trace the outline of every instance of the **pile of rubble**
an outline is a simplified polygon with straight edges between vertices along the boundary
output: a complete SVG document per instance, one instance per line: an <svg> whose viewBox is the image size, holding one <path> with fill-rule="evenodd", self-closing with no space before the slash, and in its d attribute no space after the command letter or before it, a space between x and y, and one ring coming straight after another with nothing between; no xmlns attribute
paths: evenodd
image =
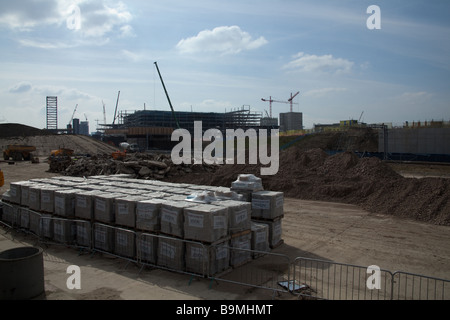
<svg viewBox="0 0 450 320"><path fill-rule="evenodd" d="M124 160L118 160L106 155L100 155L89 157L72 158L66 157L49 158L49 172L59 173L68 176L83 177L101 175L126 174L132 175L137 179L163 179L172 176L182 176L186 174L199 173L197 174L208 173L212 173L217 169L217 165L209 165L205 164L199 165L185 165L187 164L175 165L172 161L170 155L164 154L151 154L135 153L137 154L127 155Z"/></svg>

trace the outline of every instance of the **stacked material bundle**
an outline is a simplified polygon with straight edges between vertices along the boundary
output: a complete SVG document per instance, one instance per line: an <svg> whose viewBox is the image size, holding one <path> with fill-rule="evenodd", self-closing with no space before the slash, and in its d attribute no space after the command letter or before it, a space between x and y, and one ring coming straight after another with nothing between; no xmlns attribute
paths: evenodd
<svg viewBox="0 0 450 320"><path fill-rule="evenodd" d="M115 223L118 225L133 228L135 228L136 224L136 203L141 200L143 200L146 198L139 196L125 196L123 197L119 197L115 198Z"/></svg>
<svg viewBox="0 0 450 320"><path fill-rule="evenodd" d="M252 237L251 238L251 249L254 251L260 251L258 252L259 253L254 253L254 257L258 256L260 253L259 252L269 252L270 251L269 240L269 227L267 224L263 224L252 221L251 226Z"/></svg>
<svg viewBox="0 0 450 320"><path fill-rule="evenodd" d="M231 237L230 246L231 247L230 264L233 267L238 267L252 260L251 251L251 231L247 231L239 234L235 234L235 235Z"/></svg>
<svg viewBox="0 0 450 320"><path fill-rule="evenodd" d="M166 237L158 237L157 265L163 267L180 271L185 271L185 243L182 239Z"/></svg>
<svg viewBox="0 0 450 320"><path fill-rule="evenodd" d="M114 234L115 236L115 228L106 225L100 224L94 224L94 238L93 240L95 249L100 249L98 250L113 253L114 251L115 239Z"/></svg>
<svg viewBox="0 0 450 320"><path fill-rule="evenodd" d="M205 204L199 204L186 208L184 211L184 227L185 239L193 240L210 243L217 241L227 236L228 232L228 208Z"/></svg>
<svg viewBox="0 0 450 320"><path fill-rule="evenodd" d="M272 220L277 218L283 216L283 192L265 191L260 191L252 193L252 218L257 218L269 220Z"/></svg>
<svg viewBox="0 0 450 320"><path fill-rule="evenodd" d="M95 200L94 196L100 193L97 191L93 191L83 190L76 193L75 200L75 217L85 220L92 221L94 217Z"/></svg>
<svg viewBox="0 0 450 320"><path fill-rule="evenodd" d="M240 174L237 179L237 180L232 182L230 190L236 192L244 197L244 200L250 202L252 199L252 193L263 190L262 179L257 177L251 174Z"/></svg>
<svg viewBox="0 0 450 320"><path fill-rule="evenodd" d="M156 235L146 234L139 232L137 234L137 238L136 245L137 255L142 263L146 263L156 265L157 261L158 247L158 238Z"/></svg>
<svg viewBox="0 0 450 320"><path fill-rule="evenodd" d="M224 207L228 209L228 227L230 235L241 232L245 230L250 230L251 224L252 209L250 203L242 201L230 200L213 201L212 203L213 205L220 206Z"/></svg>
<svg viewBox="0 0 450 320"><path fill-rule="evenodd" d="M153 198L146 200L141 200L136 203L136 229L146 231L156 232L160 231L161 227L161 223L160 219L161 215L161 205L167 202L163 199Z"/></svg>
<svg viewBox="0 0 450 320"><path fill-rule="evenodd" d="M184 210L193 204L186 201L177 201L167 200L161 207L161 232L165 234L181 238L185 237L184 236Z"/></svg>
<svg viewBox="0 0 450 320"><path fill-rule="evenodd" d="M1 196L4 206L1 221L30 231L43 239L88 248L171 269L212 275L243 264L252 259L251 250L268 251L267 244L272 248L281 241L281 219L283 215L283 193L262 190L261 179L248 175L240 175L230 188L171 183L153 180L136 180L124 175L111 176L97 176L88 178L60 177L11 183L11 189Z"/></svg>
<svg viewBox="0 0 450 320"><path fill-rule="evenodd" d="M120 256L131 258L135 257L136 251L136 237L135 233L129 230L124 229L120 228L115 228L115 236L114 253Z"/></svg>
<svg viewBox="0 0 450 320"><path fill-rule="evenodd" d="M219 273L228 269L230 265L230 247L229 249L228 239L225 239L212 244L205 244L193 242L186 242L186 249L185 257L186 263L186 271L204 275L213 275Z"/></svg>
<svg viewBox="0 0 450 320"><path fill-rule="evenodd" d="M73 218L75 215L75 208L76 194L82 191L79 189L75 189L71 188L73 189L56 190L54 194L54 214L62 217Z"/></svg>
<svg viewBox="0 0 450 320"><path fill-rule="evenodd" d="M101 192L98 194L94 195L95 200L94 213L94 217L95 221L103 222L104 223L111 224L115 222L115 199L123 195L119 193L111 193Z"/></svg>

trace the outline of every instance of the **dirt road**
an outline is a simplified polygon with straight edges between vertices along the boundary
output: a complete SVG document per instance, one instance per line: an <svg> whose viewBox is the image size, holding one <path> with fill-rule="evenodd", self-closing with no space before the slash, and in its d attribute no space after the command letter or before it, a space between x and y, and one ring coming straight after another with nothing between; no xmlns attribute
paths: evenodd
<svg viewBox="0 0 450 320"><path fill-rule="evenodd" d="M293 259L299 256L352 264L363 266L376 265L383 269L394 271L399 270L447 279L450 279L450 227L435 225L397 218L386 215L372 214L353 205L303 200L287 198L284 205L283 234L284 244L272 251L283 254ZM81 255L75 250L57 246L46 247L45 265L46 299L153 299L271 299L271 293L266 290L250 290L246 287L230 285L225 283L213 284L207 279L197 279L191 282L189 276L156 269L140 272L139 268L120 259L94 254ZM9 188L9 182L56 175L46 172L48 165L42 161L38 164L20 163L13 165L0 162L0 167L5 173L6 185L0 189L2 193ZM0 250L27 244L35 244L35 239L11 232L4 228L0 228ZM83 271L83 289L76 292L68 290L66 286L66 268L72 264L80 265ZM293 299L287 294L277 297L281 299Z"/></svg>

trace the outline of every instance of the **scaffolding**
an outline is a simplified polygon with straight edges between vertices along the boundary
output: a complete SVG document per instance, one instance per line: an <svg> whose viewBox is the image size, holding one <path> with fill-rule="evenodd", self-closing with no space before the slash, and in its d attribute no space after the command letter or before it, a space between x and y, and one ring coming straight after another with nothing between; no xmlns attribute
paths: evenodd
<svg viewBox="0 0 450 320"><path fill-rule="evenodd" d="M55 96L47 96L46 99L46 112L47 130L52 130L56 131L58 130L57 111L57 97Z"/></svg>

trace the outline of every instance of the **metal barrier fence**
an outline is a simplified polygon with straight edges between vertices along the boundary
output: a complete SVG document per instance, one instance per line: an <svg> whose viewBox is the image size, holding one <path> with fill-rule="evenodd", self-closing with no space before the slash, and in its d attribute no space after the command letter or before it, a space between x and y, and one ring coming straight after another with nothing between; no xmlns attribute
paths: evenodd
<svg viewBox="0 0 450 320"><path fill-rule="evenodd" d="M396 300L450 300L450 281L438 278L425 276L399 271L393 273L393 283L392 298Z"/></svg>
<svg viewBox="0 0 450 320"><path fill-rule="evenodd" d="M300 296L306 296L320 299L341 300L391 300L391 295L392 275L390 271L384 270L379 270L379 285L380 289L370 289L367 284L368 276L367 267L322 260L297 257L294 261L293 278L295 283L301 287L297 293Z"/></svg>
<svg viewBox="0 0 450 320"><path fill-rule="evenodd" d="M292 262L288 256L271 252L250 250L249 246L237 247L230 246L229 238L210 244L187 240L160 234L142 232L96 222L59 217L37 212L26 208L2 202L3 211L0 221L5 226L35 235L40 243L59 244L76 248L83 248L92 252L101 252L134 262L143 267L148 266L225 282L284 293L290 292L300 297L319 299L354 300L450 300L450 281L443 279L398 271L393 273L387 270L378 269L377 288L372 288L367 267L309 258L298 257Z"/></svg>
<svg viewBox="0 0 450 320"><path fill-rule="evenodd" d="M211 276L211 279L221 281L263 289L267 289L276 292L288 292L291 280L290 276L291 262L288 256L281 254L263 251L259 251L242 248L232 247L226 246L225 248L230 252L230 269L220 274Z"/></svg>
<svg viewBox="0 0 450 320"><path fill-rule="evenodd" d="M378 269L377 277L376 281L378 286L371 282L372 278L371 270L367 267L299 257L294 260L293 277L293 281L301 288L295 293L301 296L321 299L344 300L445 300L450 299L450 280L443 279L399 271L393 273L387 270Z"/></svg>

